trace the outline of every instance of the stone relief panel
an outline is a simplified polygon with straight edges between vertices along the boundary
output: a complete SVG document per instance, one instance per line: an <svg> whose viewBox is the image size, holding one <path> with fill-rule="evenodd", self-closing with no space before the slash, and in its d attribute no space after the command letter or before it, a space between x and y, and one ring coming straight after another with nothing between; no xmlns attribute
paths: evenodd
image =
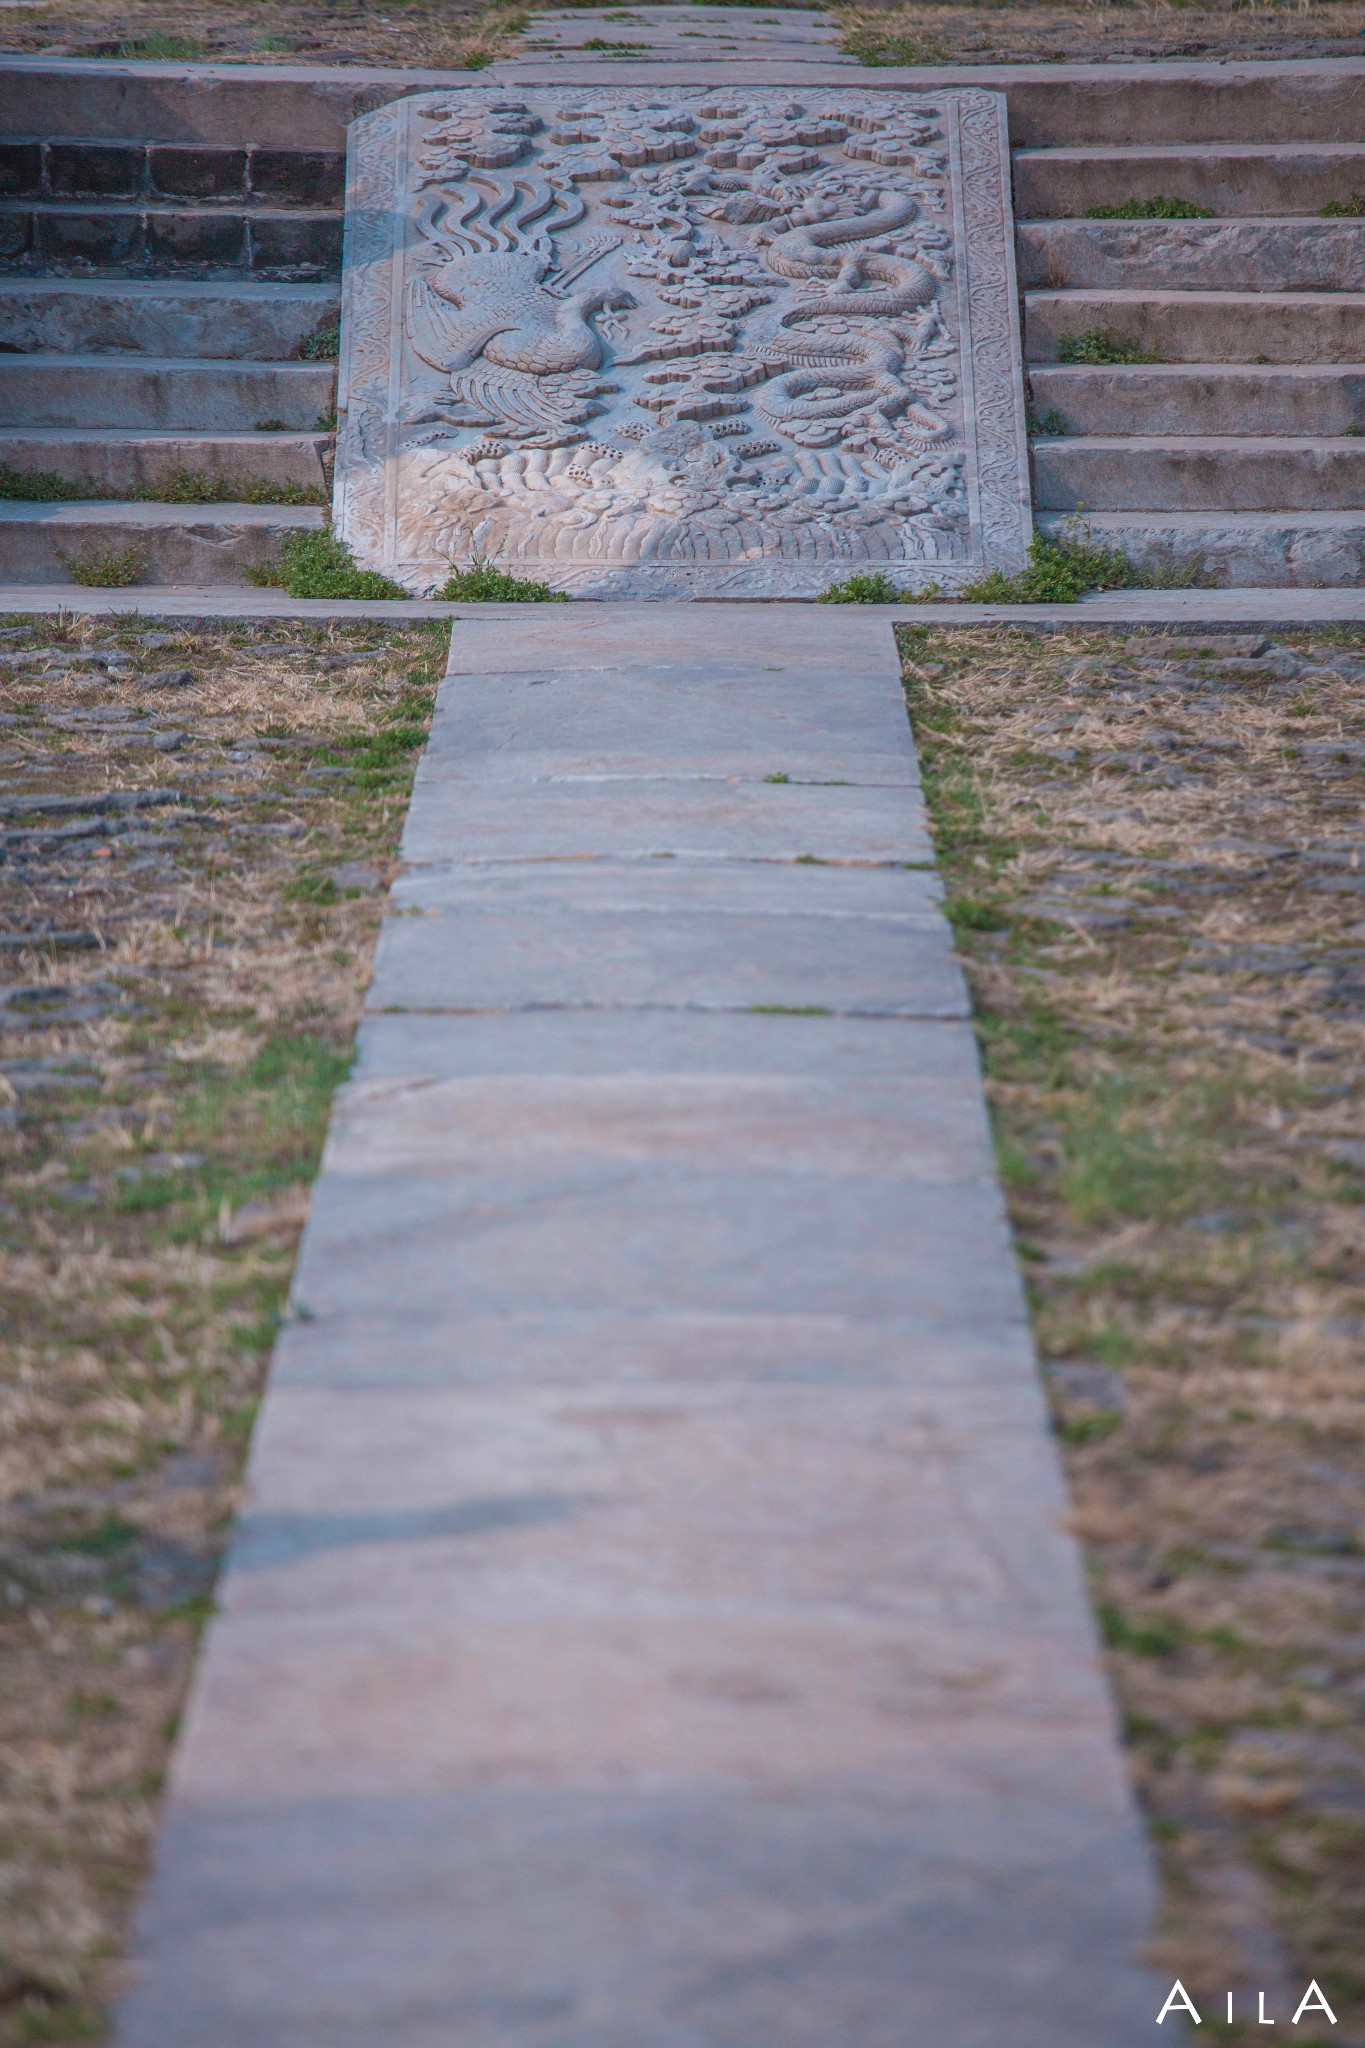
<svg viewBox="0 0 1365 2048"><path fill-rule="evenodd" d="M901 586L956 585L987 567L1017 568L1031 532L1003 99L994 93L688 88L513 91L474 87L406 98L357 121L350 132L336 518L358 559L424 594L476 556L585 596L808 596L849 573L885 569Z"/></svg>

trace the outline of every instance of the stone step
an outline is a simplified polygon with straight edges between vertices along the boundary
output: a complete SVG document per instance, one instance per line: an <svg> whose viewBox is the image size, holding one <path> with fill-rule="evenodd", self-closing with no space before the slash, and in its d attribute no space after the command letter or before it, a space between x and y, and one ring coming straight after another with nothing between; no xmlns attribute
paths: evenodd
<svg viewBox="0 0 1365 2048"><path fill-rule="evenodd" d="M1035 508L1062 511L1122 511L1137 505L1157 511L1221 511L1350 510L1365 507L1365 438L1308 439L1224 436L1174 439L1154 435L1138 439L1096 436L1036 440L1033 445Z"/></svg>
<svg viewBox="0 0 1365 2048"><path fill-rule="evenodd" d="M1080 216L1090 207L1163 196L1179 198L1210 209L1216 215L1313 215L1330 202L1349 202L1354 194L1365 193L1365 142L1328 143L1256 142L1078 146L1014 152L1015 208L1021 217Z"/></svg>
<svg viewBox="0 0 1365 2048"><path fill-rule="evenodd" d="M136 555L136 584L230 584L244 581L244 571L272 560L288 533L318 528L325 516L319 508L230 504L201 507L144 503L63 503L44 505L0 501L0 579L19 584L67 583L112 557Z"/></svg>
<svg viewBox="0 0 1365 2048"><path fill-rule="evenodd" d="M1365 293L1260 293L1088 289L1069 291L1032 291L1025 294L1025 353L1030 362L1054 362L1065 340L1102 327L1171 363L1251 362L1259 358L1274 363L1353 363L1365 355Z"/></svg>
<svg viewBox="0 0 1365 2048"><path fill-rule="evenodd" d="M130 498L186 471L243 492L252 484L284 485L322 491L327 487L331 436L324 433L274 433L202 434L117 428L33 428L0 426L0 467L19 473L57 475L71 485L73 498L89 494L110 499Z"/></svg>
<svg viewBox="0 0 1365 2048"><path fill-rule="evenodd" d="M1140 436L1209 435L1336 436L1365 432L1365 362L1352 365L1177 365L1131 366L1039 365L1030 368L1029 381L1035 413L1057 411L1074 434Z"/></svg>
<svg viewBox="0 0 1365 2048"><path fill-rule="evenodd" d="M122 356L81 356L35 352L23 355L0 354L0 426L46 426L102 429L108 426L158 430L250 432L264 430L320 431L318 423L332 412L336 375L332 363L243 361Z"/></svg>
<svg viewBox="0 0 1365 2048"><path fill-rule="evenodd" d="M1151 571L1198 569L1201 582L1235 588L1353 588L1365 581L1365 510L1168 512L1132 510L1084 513L1082 525L1094 542L1122 548L1137 566ZM1044 510L1037 521L1044 531L1076 531L1075 515Z"/></svg>
<svg viewBox="0 0 1365 2048"><path fill-rule="evenodd" d="M293 282L37 278L0 275L0 351L46 351L62 355L112 352L273 361L297 357L309 339L339 319L339 291L332 283Z"/></svg>
<svg viewBox="0 0 1365 2048"><path fill-rule="evenodd" d="M1062 219L1018 222L1017 242L1020 282L1025 288L1142 288L1256 291L1365 291L1365 219L1314 219L1293 217L1273 219L1127 221Z"/></svg>
<svg viewBox="0 0 1365 2048"><path fill-rule="evenodd" d="M929 89L955 83L1004 92L1015 146L1161 143L1365 140L1365 61L1224 63L1167 59L1147 64L945 65L919 69L883 68L874 75L877 86ZM348 124L369 110L410 92L446 88L469 77L449 72L299 64L193 64L17 55L0 64L0 134L118 138L342 151Z"/></svg>
<svg viewBox="0 0 1365 2048"><path fill-rule="evenodd" d="M9 199L118 200L144 198L152 202L249 202L258 207L341 208L344 197L345 150L243 147L193 142L167 143L138 140L83 139L65 140L10 134L0 145L0 188Z"/></svg>
<svg viewBox="0 0 1365 2048"><path fill-rule="evenodd" d="M301 278L340 276L342 219L340 212L229 206L165 206L102 202L73 203L8 201L0 205L0 265L7 269L41 267L56 271L74 263L83 273L94 267L121 272L174 272L181 269Z"/></svg>

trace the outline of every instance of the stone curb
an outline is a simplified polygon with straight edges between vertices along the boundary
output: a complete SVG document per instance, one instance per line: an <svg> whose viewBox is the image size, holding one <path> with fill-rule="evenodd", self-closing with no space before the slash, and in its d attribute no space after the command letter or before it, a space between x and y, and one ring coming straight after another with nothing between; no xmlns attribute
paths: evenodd
<svg viewBox="0 0 1365 2048"><path fill-rule="evenodd" d="M1050 630L1124 624L1149 627L1196 625L1209 631L1253 628L1295 631L1321 624L1365 624L1365 590L1239 589L1118 592L1096 595L1069 605L888 604L857 607L860 616L924 625L1009 625ZM389 621L506 618L510 623L526 616L525 606L426 601L297 600L282 592L216 587L157 586L131 590L97 590L75 585L0 586L0 613L42 616L63 613L88 616L127 614L180 618L210 624L259 618ZM648 613L656 607L646 600L633 605L614 601L612 609ZM780 613L789 601L774 601L763 609ZM736 600L724 605L729 612L755 600ZM711 608L698 601L698 613Z"/></svg>

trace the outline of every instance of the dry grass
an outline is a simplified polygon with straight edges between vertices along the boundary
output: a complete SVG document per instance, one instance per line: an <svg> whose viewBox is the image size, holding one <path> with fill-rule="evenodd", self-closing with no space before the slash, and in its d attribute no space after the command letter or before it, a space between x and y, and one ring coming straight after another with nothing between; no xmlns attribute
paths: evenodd
<svg viewBox="0 0 1365 2048"><path fill-rule="evenodd" d="M56 658L0 670L0 1395L5 1423L0 1456L0 2045L96 2039L155 1817L158 1788L235 1492L247 1431L288 1280L333 1086L343 1074L444 641L442 629L281 627L178 635L87 620L0 629L2 656L46 644ZM126 674L57 664L90 648L134 656ZM193 684L147 688L139 672L189 667Z"/></svg>
<svg viewBox="0 0 1365 2048"><path fill-rule="evenodd" d="M453 69L485 66L505 50L526 18L514 5L483 5L480 0L393 0L382 6L320 0L280 0L268 7L255 0L109 0L42 0L42 4L7 10L0 16L0 50L63 56L162 59L169 61L297 62L407 68Z"/></svg>
<svg viewBox="0 0 1365 2048"><path fill-rule="evenodd" d="M1255 659L1158 642L917 631L906 634L907 677L955 925L973 985L999 1147L1065 1458L1136 1770L1168 1877L1162 1961L1195 1992L1211 2039L1245 2038L1215 2025L1227 1990L1263 1990L1282 2027L1311 1976L1326 1988L1341 2024L1322 2038L1365 2044L1360 1930L1365 1898L1365 1217L1365 878L1360 831L1365 734L1365 643L1293 644ZM1256 2009L1239 1995L1238 2024Z"/></svg>
<svg viewBox="0 0 1365 2048"><path fill-rule="evenodd" d="M1070 0L1070 4L1045 4L1045 0L997 0L997 4L960 4L960 0L885 0L855 0L834 9L846 28L845 48L871 64L924 64L1224 57L1298 59L1365 55L1360 8L1340 0L1241 0L1241 4L1181 4L1179 0Z"/></svg>
<svg viewBox="0 0 1365 2048"><path fill-rule="evenodd" d="M333 7L320 0L286 0L268 9L257 0L122 0L42 0L0 14L0 50L86 57L140 57L190 61L300 62L446 69L482 66L514 51L528 15L521 7L470 0L346 0ZM995 0L995 4L964 4L962 0L858 1L833 8L849 32L846 47L869 63L917 64L1179 57L1311 58L1362 54L1360 8L1343 0L1241 0L1241 4L1182 5L1179 0Z"/></svg>

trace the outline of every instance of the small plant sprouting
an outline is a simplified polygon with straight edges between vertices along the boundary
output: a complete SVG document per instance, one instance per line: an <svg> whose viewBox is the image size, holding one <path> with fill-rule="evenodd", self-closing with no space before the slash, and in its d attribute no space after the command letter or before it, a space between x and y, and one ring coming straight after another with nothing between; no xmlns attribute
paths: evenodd
<svg viewBox="0 0 1365 2048"><path fill-rule="evenodd" d="M1319 218L1356 218L1365 216L1365 194L1353 192L1347 199L1330 201L1320 209Z"/></svg>
<svg viewBox="0 0 1365 2048"><path fill-rule="evenodd" d="M1031 404L1026 409L1026 431L1030 438L1066 436L1070 431L1070 425L1065 415L1054 407L1040 411Z"/></svg>
<svg viewBox="0 0 1365 2048"><path fill-rule="evenodd" d="M340 340L340 322L338 318L320 326L306 338L299 350L300 357L307 360L335 360L339 354Z"/></svg>
<svg viewBox="0 0 1365 2048"><path fill-rule="evenodd" d="M1061 337L1058 346L1058 361L1065 364L1103 365L1152 364L1162 361L1160 350L1146 349L1137 340L1104 326L1095 326L1078 334Z"/></svg>

